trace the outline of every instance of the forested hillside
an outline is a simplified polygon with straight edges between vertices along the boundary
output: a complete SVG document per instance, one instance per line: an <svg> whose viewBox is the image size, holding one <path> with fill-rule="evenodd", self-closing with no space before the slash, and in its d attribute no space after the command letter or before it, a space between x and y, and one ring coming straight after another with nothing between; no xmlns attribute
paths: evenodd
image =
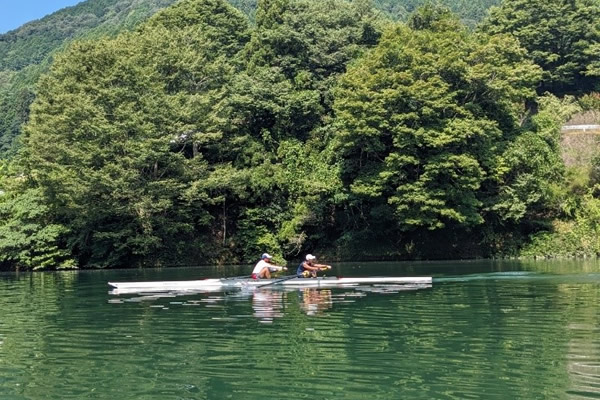
<svg viewBox="0 0 600 400"><path fill-rule="evenodd" d="M52 61L51 54L73 39L87 37L100 37L104 35L113 35L124 30L129 30L159 10L176 2L176 0L89 0L56 12L44 18L31 22L0 36L0 157L11 157L18 145L14 140L20 136L22 124L28 119L29 107L35 96L34 86L41 74L45 72ZM481 20L489 6L496 4L499 0L481 0L475 1L453 0L444 0L443 3L472 25ZM374 2L375 7L381 10L391 19L405 19L418 6L427 0L379 0ZM230 0L231 4L247 15L253 23L256 10L256 0Z"/></svg>
<svg viewBox="0 0 600 400"><path fill-rule="evenodd" d="M46 71L52 60L51 54L73 39L85 37L98 37L117 33L123 30L130 29L159 10L175 2L177 0L89 0L58 11L39 20L33 21L0 36L0 155L10 156L10 152L14 150L14 141L20 134L22 124L28 119L29 107L35 96L34 86L40 75Z"/></svg>
<svg viewBox="0 0 600 400"><path fill-rule="evenodd" d="M507 0L474 31L448 8L430 4L416 9L404 22L394 22L367 1L268 0L259 3L253 20L224 0L182 0L157 13L133 31L73 42L55 56L48 72L41 77L23 134L21 151L0 167L0 266L4 268L49 268L147 266L207 263L247 263L267 250L283 263L308 250L339 259L407 259L484 257L544 253L558 242L568 251L600 252L598 237L598 167L580 172L567 168L561 158L560 125L580 109L599 109L596 67L571 61L585 59L600 43L593 28L600 9L588 0L535 2L542 15L554 15L559 8L564 19L547 19L558 26L535 28L539 21L511 11L522 0ZM579 44L551 54L553 63L541 63L536 44L519 38L519 32L534 32L543 31L547 41ZM564 85L548 85L548 78L586 76L571 81L578 98L564 96ZM577 30L559 28L564 20L575 20L582 11L586 14ZM568 226L575 235L560 236ZM587 26L585 41L577 36Z"/></svg>
<svg viewBox="0 0 600 400"><path fill-rule="evenodd" d="M83 36L89 36L92 31L99 35L107 33L115 33L127 28L131 28L157 11L175 2L177 0L95 0L84 1L74 6L62 9L41 19L27 23L21 27L0 36L0 70L19 70L32 64L40 64L48 54L63 44L65 40Z"/></svg>

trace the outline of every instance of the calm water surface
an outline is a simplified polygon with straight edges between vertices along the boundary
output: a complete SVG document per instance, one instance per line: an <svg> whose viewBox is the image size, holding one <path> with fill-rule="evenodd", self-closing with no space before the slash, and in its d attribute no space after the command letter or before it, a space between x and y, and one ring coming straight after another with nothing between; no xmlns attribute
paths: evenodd
<svg viewBox="0 0 600 400"><path fill-rule="evenodd" d="M189 268L0 275L0 400L92 399L448 399L600 399L600 265L597 261L575 262L484 262L336 264L330 275L359 276L434 276L433 286L410 291L398 286L380 286L360 288L286 290L274 287L262 290L160 295L110 295L107 281L192 279L249 274L251 267Z"/></svg>

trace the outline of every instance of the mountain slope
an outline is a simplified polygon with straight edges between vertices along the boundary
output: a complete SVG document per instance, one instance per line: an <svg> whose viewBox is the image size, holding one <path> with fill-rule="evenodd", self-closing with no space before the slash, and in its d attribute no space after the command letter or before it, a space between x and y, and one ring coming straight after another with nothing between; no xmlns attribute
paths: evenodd
<svg viewBox="0 0 600 400"><path fill-rule="evenodd" d="M19 70L31 64L41 63L47 55L60 46L67 40L92 34L114 33L134 26L160 9L168 6L177 0L88 0L71 7L62 9L41 19L30 22L18 28L0 36L0 70Z"/></svg>
<svg viewBox="0 0 600 400"><path fill-rule="evenodd" d="M15 140L20 134L21 125L28 119L29 107L35 96L33 88L40 75L46 72L52 60L52 54L74 39L99 37L105 35L113 35L124 30L131 29L160 10L177 2L179 0L86 0L74 6L65 8L43 18L25 24L19 28L0 35L0 158L8 156L15 150ZM440 3L448 7L454 12L468 25L474 25L486 15L488 7L498 4L501 0L439 0ZM389 18L395 20L403 20L418 7L430 0L373 0L373 5ZM240 10L253 20L258 0L229 0L229 3Z"/></svg>
<svg viewBox="0 0 600 400"><path fill-rule="evenodd" d="M0 157L8 155L15 149L14 143L20 133L21 125L28 119L29 107L35 96L33 88L40 75L46 71L52 60L52 54L74 39L114 34L124 30L131 29L160 10L176 2L178 0L87 0L76 5L62 9L41 19L30 22L18 28L0 36Z"/></svg>

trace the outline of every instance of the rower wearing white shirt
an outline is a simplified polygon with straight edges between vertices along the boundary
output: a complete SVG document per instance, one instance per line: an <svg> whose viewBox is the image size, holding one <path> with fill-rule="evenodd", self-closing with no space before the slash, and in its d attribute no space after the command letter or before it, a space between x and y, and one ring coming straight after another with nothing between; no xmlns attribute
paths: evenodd
<svg viewBox="0 0 600 400"><path fill-rule="evenodd" d="M251 275L252 279L271 279L271 272L286 270L288 268L275 265L271 263L272 256L267 253L263 253L261 259L256 265L253 270Z"/></svg>

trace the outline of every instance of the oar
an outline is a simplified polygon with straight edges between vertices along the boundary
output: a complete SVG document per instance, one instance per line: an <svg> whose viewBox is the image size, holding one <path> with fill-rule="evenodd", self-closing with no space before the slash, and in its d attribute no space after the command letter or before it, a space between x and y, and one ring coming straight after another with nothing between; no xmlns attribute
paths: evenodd
<svg viewBox="0 0 600 400"><path fill-rule="evenodd" d="M267 283L263 285L259 285L258 287L263 287L279 283L285 281L293 279L298 277L298 275L292 275L279 279L275 280L271 282Z"/></svg>

